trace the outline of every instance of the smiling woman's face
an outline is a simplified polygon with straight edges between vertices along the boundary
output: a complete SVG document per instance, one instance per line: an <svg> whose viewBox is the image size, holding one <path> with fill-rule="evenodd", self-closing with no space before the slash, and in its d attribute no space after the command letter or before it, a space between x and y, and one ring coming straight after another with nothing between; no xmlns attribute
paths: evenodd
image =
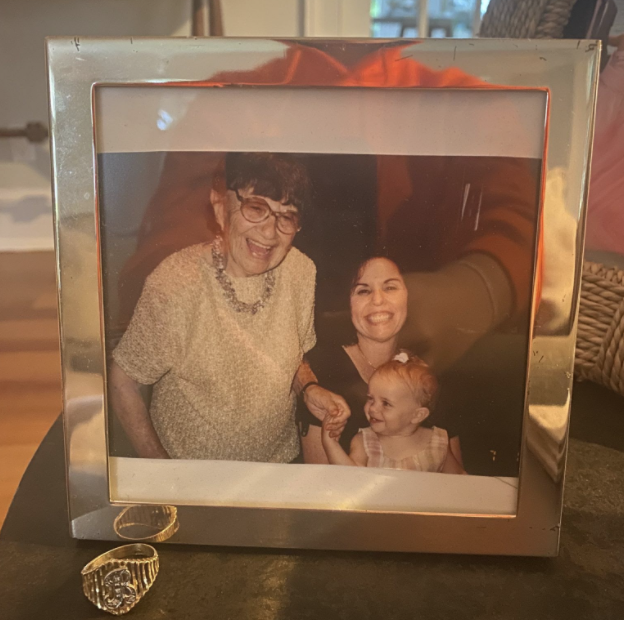
<svg viewBox="0 0 624 620"><path fill-rule="evenodd" d="M251 223L241 214L239 202L234 191L228 190L225 195L219 196L213 193L213 205L217 220L222 229L227 253L226 273L234 277L259 275L277 267L285 257L291 247L295 234L284 234L277 227L275 217L271 216L259 223ZM266 197L260 197L267 202L273 212L285 212L294 210L293 205L285 205ZM242 199L255 196L251 187L238 192Z"/></svg>
<svg viewBox="0 0 624 620"><path fill-rule="evenodd" d="M367 262L361 269L350 296L351 318L359 338L363 337L378 342L385 342L397 336L405 322L407 314L407 291L402 277L395 263L385 258L375 258Z"/></svg>

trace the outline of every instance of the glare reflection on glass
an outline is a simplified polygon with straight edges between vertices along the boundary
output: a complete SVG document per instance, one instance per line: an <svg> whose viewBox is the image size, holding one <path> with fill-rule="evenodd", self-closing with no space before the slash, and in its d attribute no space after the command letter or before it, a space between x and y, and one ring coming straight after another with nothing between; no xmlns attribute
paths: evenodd
<svg viewBox="0 0 624 620"><path fill-rule="evenodd" d="M173 120L172 116L166 111L161 109L158 113L159 114L159 118L156 123L158 128L163 131L169 128Z"/></svg>

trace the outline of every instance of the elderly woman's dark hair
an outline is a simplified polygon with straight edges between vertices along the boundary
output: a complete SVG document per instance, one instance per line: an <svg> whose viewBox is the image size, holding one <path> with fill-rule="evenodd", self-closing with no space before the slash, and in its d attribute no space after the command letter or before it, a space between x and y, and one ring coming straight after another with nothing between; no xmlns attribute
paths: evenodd
<svg viewBox="0 0 624 620"><path fill-rule="evenodd" d="M309 201L310 193L310 182L307 170L300 156L280 153L264 153L260 152L248 153L233 152L226 155L225 159L215 172L213 186L218 191L232 190L236 191L253 188L254 193L285 204L293 204L301 213Z"/></svg>

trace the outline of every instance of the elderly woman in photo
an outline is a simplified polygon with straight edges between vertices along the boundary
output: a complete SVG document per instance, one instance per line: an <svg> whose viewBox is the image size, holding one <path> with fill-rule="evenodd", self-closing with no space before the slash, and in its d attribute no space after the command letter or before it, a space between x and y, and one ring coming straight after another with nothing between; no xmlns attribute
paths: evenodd
<svg viewBox="0 0 624 620"><path fill-rule="evenodd" d="M342 395L350 408L351 415L339 440L343 450L348 452L352 441L360 429L370 427L364 411L367 400L368 384L371 377L380 366L389 362L399 351L399 335L406 321L408 312L408 291L401 273L394 261L381 257L375 257L362 262L351 284L349 298L351 321L356 332L356 342L351 344L329 343L320 344L309 354L309 362L321 385ZM305 463L328 463L327 457L321 442L321 422L304 407L300 407L299 412L304 458ZM450 434L450 450L461 464L461 454L458 437Z"/></svg>
<svg viewBox="0 0 624 620"><path fill-rule="evenodd" d="M233 153L227 155L223 172L216 175L210 199L221 231L212 244L195 244L168 257L148 277L128 328L114 352L110 375L112 405L139 456L153 458L242 460L286 463L298 458L299 444L294 418L296 395L301 393L309 410L320 419L333 414L337 434L343 428L350 411L342 398L319 386L302 356L315 345L314 321L315 267L311 260L292 245L307 198L309 182L304 167L291 155ZM149 413L138 386L154 385Z"/></svg>

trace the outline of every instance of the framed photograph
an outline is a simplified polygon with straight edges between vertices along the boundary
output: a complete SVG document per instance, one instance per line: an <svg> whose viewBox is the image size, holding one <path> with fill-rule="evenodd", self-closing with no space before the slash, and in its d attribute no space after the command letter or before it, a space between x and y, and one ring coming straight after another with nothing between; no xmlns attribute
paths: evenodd
<svg viewBox="0 0 624 620"><path fill-rule="evenodd" d="M211 39L51 39L47 41L70 528L75 538L155 540L217 545L553 556L558 550L586 199L600 46L588 41L435 40L406 41Z"/></svg>

